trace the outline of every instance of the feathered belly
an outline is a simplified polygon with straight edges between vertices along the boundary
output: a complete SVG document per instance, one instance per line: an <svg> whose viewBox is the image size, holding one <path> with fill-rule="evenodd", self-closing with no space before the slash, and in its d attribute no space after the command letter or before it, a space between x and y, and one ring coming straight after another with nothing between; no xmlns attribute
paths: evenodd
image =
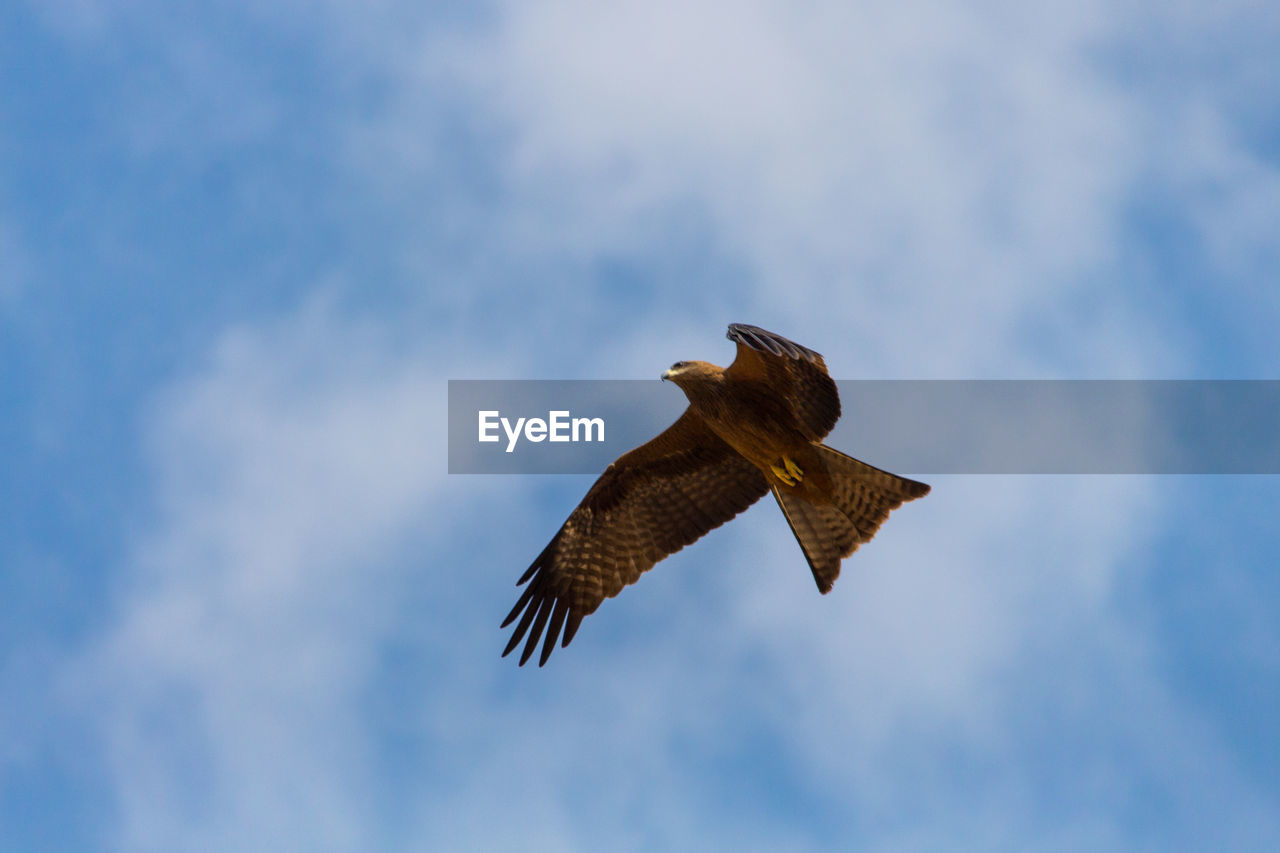
<svg viewBox="0 0 1280 853"><path fill-rule="evenodd" d="M707 418L707 423L714 432L739 453L765 471L785 453L808 443L797 430L771 420L735 416Z"/></svg>

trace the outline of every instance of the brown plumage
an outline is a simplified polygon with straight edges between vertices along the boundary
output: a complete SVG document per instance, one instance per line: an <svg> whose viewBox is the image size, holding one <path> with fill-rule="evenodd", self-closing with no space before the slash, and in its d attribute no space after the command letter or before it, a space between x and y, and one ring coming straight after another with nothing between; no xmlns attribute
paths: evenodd
<svg viewBox="0 0 1280 853"><path fill-rule="evenodd" d="M771 490L801 546L821 593L830 591L843 559L872 537L894 508L930 492L927 485L881 471L820 443L841 416L837 389L820 354L755 326L732 324L726 336L737 344L737 358L727 370L705 362L678 362L662 375L682 388L690 405L674 424L651 441L619 457L604 472L551 541L517 583L528 585L501 627L520 619L503 654L508 655L528 634L519 664L527 662L546 630L539 663L545 664L563 630L562 645L567 646L585 617L652 566L727 521Z"/></svg>

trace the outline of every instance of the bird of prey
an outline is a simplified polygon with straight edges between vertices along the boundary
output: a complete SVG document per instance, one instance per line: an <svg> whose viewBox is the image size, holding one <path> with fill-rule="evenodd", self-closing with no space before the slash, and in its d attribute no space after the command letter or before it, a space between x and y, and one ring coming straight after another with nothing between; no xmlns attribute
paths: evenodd
<svg viewBox="0 0 1280 853"><path fill-rule="evenodd" d="M661 375L682 388L690 403L680 419L654 439L622 455L607 468L516 585L528 585L501 627L520 619L502 656L510 654L527 634L519 664L526 663L546 630L539 665L545 664L563 630L562 646L568 646L583 619L661 560L729 520L771 491L798 541L821 593L828 593L839 573L841 560L872 538L894 508L928 493L930 486L882 471L822 444L841 414L838 392L819 353L750 324L731 324L726 336L737 344L736 360L727 369L702 361L678 361Z"/></svg>

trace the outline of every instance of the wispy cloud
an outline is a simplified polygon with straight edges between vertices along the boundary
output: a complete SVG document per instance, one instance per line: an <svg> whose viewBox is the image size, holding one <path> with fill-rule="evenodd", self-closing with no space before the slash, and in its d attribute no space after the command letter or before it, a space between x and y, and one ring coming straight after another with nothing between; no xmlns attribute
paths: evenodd
<svg viewBox="0 0 1280 853"><path fill-rule="evenodd" d="M797 9L780 4L556 4L507 6L493 31L446 43L449 68L480 95L478 105L511 133L504 176L525 203L513 215L559 214L530 224L544 240L595 251L625 250L636 223L691 206L709 221L714 246L742 265L736 310L754 308L828 333L857 337L857 365L872 370L1024 372L1036 369L1037 349L1019 344L1028 323L1052 324L1069 293L1124 309L1122 298L1091 285L1090 273L1106 268L1142 131L1122 89L1108 83L1089 58L1108 33L1089 9L1055 9L1053 23L1015 9L961 10L928 2L877 10L820 2ZM1125 355L1098 341L1106 354L1091 369L1123 370ZM1076 316L1065 315L1075 333L1093 334ZM441 51L425 50L428 68L436 70Z"/></svg>
<svg viewBox="0 0 1280 853"><path fill-rule="evenodd" d="M392 32L397 5L366 13L328 5L314 34L355 80L378 92L364 115L339 109L329 127L343 180L389 223L390 268L431 285L405 312L350 311L341 297L227 331L205 364L158 396L146 416L156 511L140 523L112 600L112 622L68 675L99 719L126 848L381 847L590 847L607 833L618 847L737 847L1002 848L1247 846L1278 831L1268 794L1240 771L1212 728L1162 684L1152 639L1124 602L1166 508L1150 481L952 478L903 511L849 563L832 597L817 597L785 525L768 504L668 561L586 622L573 647L540 672L517 671L496 657L513 580L578 498L584 483L446 478L444 379L456 376L647 376L677 357L727 358L724 321L757 321L819 348L840 376L1137 375L1180 371L1191 360L1124 277L1159 248L1134 237L1131 206L1152 179L1168 190L1224 265L1240 245L1263 256L1275 169L1222 127L1230 119L1211 102L1203 134L1163 140L1160 171L1149 168L1156 104L1100 59L1133 25L1096 4L962 9L929 2L859 8L830 4L494 4L472 20L413 20ZM197 93L217 84L207 64Z"/></svg>
<svg viewBox="0 0 1280 853"><path fill-rule="evenodd" d="M426 510L442 474L442 391L422 361L390 356L373 330L334 321L330 309L317 302L299 317L273 329L228 331L205 370L173 389L157 405L152 441L157 477L156 510L117 589L118 622L82 664L90 703L102 713L128 848L163 849L177 843L200 849L241 849L263 842L355 850L368 836L358 814L369 810L369 741L357 703L396 605L396 589L388 573L396 538Z"/></svg>

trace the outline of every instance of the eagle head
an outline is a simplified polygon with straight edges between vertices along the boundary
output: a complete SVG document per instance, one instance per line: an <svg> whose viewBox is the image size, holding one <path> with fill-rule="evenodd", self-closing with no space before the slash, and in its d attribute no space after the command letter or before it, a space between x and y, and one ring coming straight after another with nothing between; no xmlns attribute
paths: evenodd
<svg viewBox="0 0 1280 853"><path fill-rule="evenodd" d="M711 381L715 381L723 376L723 369L709 363L701 361L679 361L674 364L662 374L661 379L670 380L682 388L687 390L692 386Z"/></svg>

